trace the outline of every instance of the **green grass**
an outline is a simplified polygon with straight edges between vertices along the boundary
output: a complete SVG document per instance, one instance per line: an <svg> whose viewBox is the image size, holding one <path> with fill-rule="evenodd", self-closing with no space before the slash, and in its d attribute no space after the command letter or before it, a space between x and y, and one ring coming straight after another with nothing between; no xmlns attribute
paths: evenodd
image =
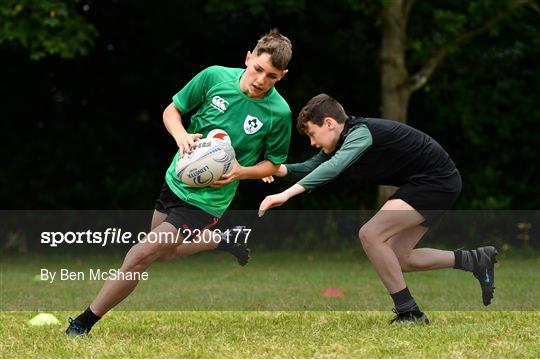
<svg viewBox="0 0 540 360"><path fill-rule="evenodd" d="M397 357L402 358L540 358L540 313L534 312L430 312L432 324L428 326L390 326L386 323L391 313L371 312L127 312L113 311L106 320L96 326L89 337L73 339L66 337L63 332L65 325L42 328L29 327L25 322L36 313L20 312L3 312L0 328L1 346L0 357L49 358L68 358L110 357L135 358L139 357L182 358L274 358L278 357L295 358ZM69 314L65 312L54 312L60 318L64 318Z"/></svg>
<svg viewBox="0 0 540 360"><path fill-rule="evenodd" d="M429 326L389 326L391 301L366 259L357 254L328 253L324 254L256 253L250 266L240 268L228 255L208 253L153 266L149 281L143 282L129 298L95 327L88 338L69 339L63 333L67 325L66 318L75 315L89 303L103 283L96 281L75 281L50 284L32 280L42 267L53 270L63 267L85 270L91 267L116 267L122 259L121 255L75 257L37 256L2 258L1 265L0 358L148 357L189 358L199 357L216 358L321 357L480 358L540 358L540 270L540 260L535 256L501 256L496 272L497 288L494 303L487 309L481 304L480 289L472 275L452 269L406 274L409 286L432 322ZM26 323L41 310L51 312L63 322L60 326L32 327ZM329 286L340 287L348 295L343 299L320 297L320 291ZM230 311L192 311L188 310L234 310Z"/></svg>
<svg viewBox="0 0 540 360"><path fill-rule="evenodd" d="M392 302L368 261L358 254L326 253L307 254L281 253L256 253L251 263L245 267L239 267L229 254L207 253L165 263L156 263L150 268L148 281L141 281L134 294L121 304L118 310L313 310L390 310ZM121 263L123 255L113 256L84 256L6 258L2 260L0 278L2 286L1 310L76 310L89 303L101 287L102 281L57 281L52 284L33 280L42 268L58 271L61 267L88 272L88 268L106 268L116 267ZM470 273L450 269L405 274L412 292L425 310L483 310L478 283ZM514 310L539 311L540 294L540 260L535 257L520 257L508 258L503 255L497 265L496 276L496 298L489 310ZM342 288L347 294L345 299L325 298L319 295L322 290L330 286Z"/></svg>

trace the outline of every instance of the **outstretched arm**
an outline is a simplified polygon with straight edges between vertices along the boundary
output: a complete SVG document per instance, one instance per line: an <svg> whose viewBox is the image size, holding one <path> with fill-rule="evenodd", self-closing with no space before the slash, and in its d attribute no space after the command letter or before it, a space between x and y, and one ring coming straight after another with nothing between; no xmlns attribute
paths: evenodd
<svg viewBox="0 0 540 360"><path fill-rule="evenodd" d="M291 198L304 192L305 188L298 184L295 184L286 190L280 193L272 195L267 196L261 203L259 209L259 217L262 217L268 209L280 206L287 202Z"/></svg>
<svg viewBox="0 0 540 360"><path fill-rule="evenodd" d="M331 157L321 151L311 158L301 163L286 164L282 164L277 172L271 176L265 177L261 180L266 183L272 183L274 180L274 176L281 177L289 176L293 178L299 179L307 175L321 164L326 161Z"/></svg>
<svg viewBox="0 0 540 360"><path fill-rule="evenodd" d="M245 167L241 166L235 159L232 169L228 173L223 175L219 180L214 182L211 186L214 187L219 187L229 183L235 180L260 179L269 176L278 171L280 165L276 165L268 160L264 160L253 166Z"/></svg>
<svg viewBox="0 0 540 360"><path fill-rule="evenodd" d="M281 164L280 166L279 164L279 169L273 175L265 177L262 178L262 181L266 183L272 183L274 180L274 176L280 177L284 177L287 176L288 172L288 171L287 167L283 164Z"/></svg>

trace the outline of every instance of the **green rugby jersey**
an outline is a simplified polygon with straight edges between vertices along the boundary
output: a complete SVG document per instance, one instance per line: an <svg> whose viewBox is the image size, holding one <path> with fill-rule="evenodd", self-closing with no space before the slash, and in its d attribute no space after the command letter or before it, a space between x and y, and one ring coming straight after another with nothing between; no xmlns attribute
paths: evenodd
<svg viewBox="0 0 540 360"><path fill-rule="evenodd" d="M173 97L173 102L184 118L186 113L198 108L192 118L187 133L202 133L204 138L212 129L223 129L228 133L235 151L237 161L243 166L253 166L261 156L275 164L281 164L287 159L291 130L291 112L289 106L275 88L270 89L266 96L260 99L250 98L241 91L239 84L244 69L211 66L198 74ZM238 180L218 188L195 188L187 186L178 179L175 172L175 165L179 154L179 150L174 157L166 173L166 181L172 191L184 201L201 209L216 217L221 217L231 202L238 186Z"/></svg>

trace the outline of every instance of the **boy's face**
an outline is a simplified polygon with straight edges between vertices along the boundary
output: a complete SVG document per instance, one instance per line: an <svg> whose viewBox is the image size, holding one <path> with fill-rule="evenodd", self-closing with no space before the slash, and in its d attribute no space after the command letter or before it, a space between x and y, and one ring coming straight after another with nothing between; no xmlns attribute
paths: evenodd
<svg viewBox="0 0 540 360"><path fill-rule="evenodd" d="M247 68L240 80L240 89L248 96L254 98L260 98L265 96L275 83L283 78L287 72L287 70L281 70L273 66L269 54L263 53L257 56L248 52L246 58L245 64Z"/></svg>
<svg viewBox="0 0 540 360"><path fill-rule="evenodd" d="M322 126L319 126L310 121L306 122L305 132L310 138L311 145L317 148L322 150L325 154L329 154L334 151L338 142L342 131L344 126L343 124L339 124L335 119L329 117L325 117Z"/></svg>

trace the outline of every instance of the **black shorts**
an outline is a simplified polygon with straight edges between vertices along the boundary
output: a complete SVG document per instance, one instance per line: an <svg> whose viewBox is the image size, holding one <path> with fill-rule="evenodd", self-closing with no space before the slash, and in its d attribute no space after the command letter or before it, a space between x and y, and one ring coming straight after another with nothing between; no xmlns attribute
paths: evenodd
<svg viewBox="0 0 540 360"><path fill-rule="evenodd" d="M171 190L165 181L155 204L155 210L164 213L168 215L165 221L173 225L178 229L188 229L193 230L197 229L201 231L212 228L214 226L218 223L219 219L204 211L197 207L187 203L181 199Z"/></svg>
<svg viewBox="0 0 540 360"><path fill-rule="evenodd" d="M412 176L407 183L401 186L389 199L400 199L406 202L421 214L425 218L425 222L420 225L428 227L436 225L446 210L450 209L459 196L462 186L461 178L458 169L454 171L446 174L424 174Z"/></svg>

